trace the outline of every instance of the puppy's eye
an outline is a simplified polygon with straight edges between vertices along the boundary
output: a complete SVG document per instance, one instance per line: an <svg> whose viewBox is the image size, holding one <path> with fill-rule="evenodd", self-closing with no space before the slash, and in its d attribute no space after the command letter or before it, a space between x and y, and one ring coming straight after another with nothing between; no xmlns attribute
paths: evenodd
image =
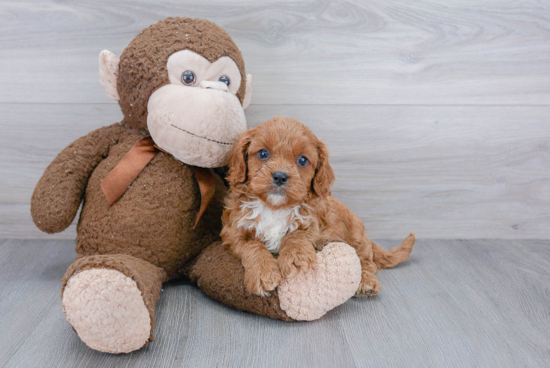
<svg viewBox="0 0 550 368"><path fill-rule="evenodd" d="M302 167L304 167L308 164L308 160L307 158L303 156L299 156L297 160L298 165Z"/></svg>
<svg viewBox="0 0 550 368"><path fill-rule="evenodd" d="M192 71L188 70L187 70L182 73L181 78L182 82L186 85L190 85L194 84L196 80L196 76L195 75Z"/></svg>
<svg viewBox="0 0 550 368"><path fill-rule="evenodd" d="M265 160L269 158L269 151L267 149L263 149L258 152L258 158L261 160Z"/></svg>
<svg viewBox="0 0 550 368"><path fill-rule="evenodd" d="M224 83L228 86L230 85L230 81L228 77L224 75L219 78L219 81Z"/></svg>

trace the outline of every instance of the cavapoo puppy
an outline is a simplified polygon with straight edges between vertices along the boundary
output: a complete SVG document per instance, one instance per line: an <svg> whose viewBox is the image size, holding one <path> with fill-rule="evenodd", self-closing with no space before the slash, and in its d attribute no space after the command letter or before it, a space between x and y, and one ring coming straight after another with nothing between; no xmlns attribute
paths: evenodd
<svg viewBox="0 0 550 368"><path fill-rule="evenodd" d="M310 129L298 121L284 117L276 117L246 132L235 145L230 160L229 180L230 187L223 216L223 229L221 235L225 247L231 250L240 259L245 270L245 288L251 293L264 296L277 287L283 277L287 278L308 270L316 265L316 246L333 241L342 241L354 247L361 262L362 276L357 295L375 295L381 288L375 275L379 269L392 267L407 259L415 241L413 233L400 246L387 251L372 242L367 236L364 225L359 217L331 195L330 188L335 178L328 159L328 151L326 145L316 137Z"/></svg>

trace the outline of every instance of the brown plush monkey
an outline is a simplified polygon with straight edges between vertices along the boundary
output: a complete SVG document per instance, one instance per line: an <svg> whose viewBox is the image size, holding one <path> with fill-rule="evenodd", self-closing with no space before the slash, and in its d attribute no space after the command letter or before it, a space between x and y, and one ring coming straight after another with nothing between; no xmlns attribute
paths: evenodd
<svg viewBox="0 0 550 368"><path fill-rule="evenodd" d="M205 20L185 18L168 18L144 30L130 42L119 59L107 50L100 53L100 81L109 97L118 101L125 117L121 123L101 128L75 141L62 151L46 169L32 196L31 211L35 224L46 233L60 232L71 224L82 202L76 242L77 259L69 268L63 279L62 302L65 315L81 339L93 349L113 353L134 351L152 341L155 305L160 295L162 283L189 276L209 295L234 308L288 321L318 318L353 295L360 272L359 260L349 246L334 247L319 255L319 269L285 282L268 297L264 298L246 293L243 286L244 273L239 261L221 246L219 239L223 201L226 189L222 178L209 169L225 166L232 145L246 129L244 110L249 104L251 93L251 75L246 75L242 55L230 36L221 28ZM346 287L352 291L350 295L342 292Z"/></svg>

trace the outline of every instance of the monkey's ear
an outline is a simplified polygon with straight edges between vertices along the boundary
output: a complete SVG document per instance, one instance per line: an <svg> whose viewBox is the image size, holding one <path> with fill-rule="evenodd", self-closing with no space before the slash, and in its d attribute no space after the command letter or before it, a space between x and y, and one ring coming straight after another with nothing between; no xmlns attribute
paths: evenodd
<svg viewBox="0 0 550 368"><path fill-rule="evenodd" d="M252 76L251 74L247 74L246 77L246 84L245 95L243 101L243 109L246 109L249 105L251 100L252 90Z"/></svg>
<svg viewBox="0 0 550 368"><path fill-rule="evenodd" d="M120 98L117 89L117 79L119 68L119 60L116 55L111 52L107 50L102 50L99 55L99 70L100 82L107 96L113 100L118 101Z"/></svg>

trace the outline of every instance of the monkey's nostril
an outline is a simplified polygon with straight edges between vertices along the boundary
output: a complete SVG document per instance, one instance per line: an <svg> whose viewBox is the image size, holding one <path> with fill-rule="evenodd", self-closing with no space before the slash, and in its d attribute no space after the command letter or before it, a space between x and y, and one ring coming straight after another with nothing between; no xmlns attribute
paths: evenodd
<svg viewBox="0 0 550 368"><path fill-rule="evenodd" d="M226 84L222 82L216 81L208 81L204 80L206 81L201 81L200 86L201 88L208 89L215 89L224 91L228 92L228 88Z"/></svg>
<svg viewBox="0 0 550 368"><path fill-rule="evenodd" d="M278 186L281 186L285 184L288 180L288 174L285 173L280 171L275 171L277 172L273 173L273 179L274 183Z"/></svg>

